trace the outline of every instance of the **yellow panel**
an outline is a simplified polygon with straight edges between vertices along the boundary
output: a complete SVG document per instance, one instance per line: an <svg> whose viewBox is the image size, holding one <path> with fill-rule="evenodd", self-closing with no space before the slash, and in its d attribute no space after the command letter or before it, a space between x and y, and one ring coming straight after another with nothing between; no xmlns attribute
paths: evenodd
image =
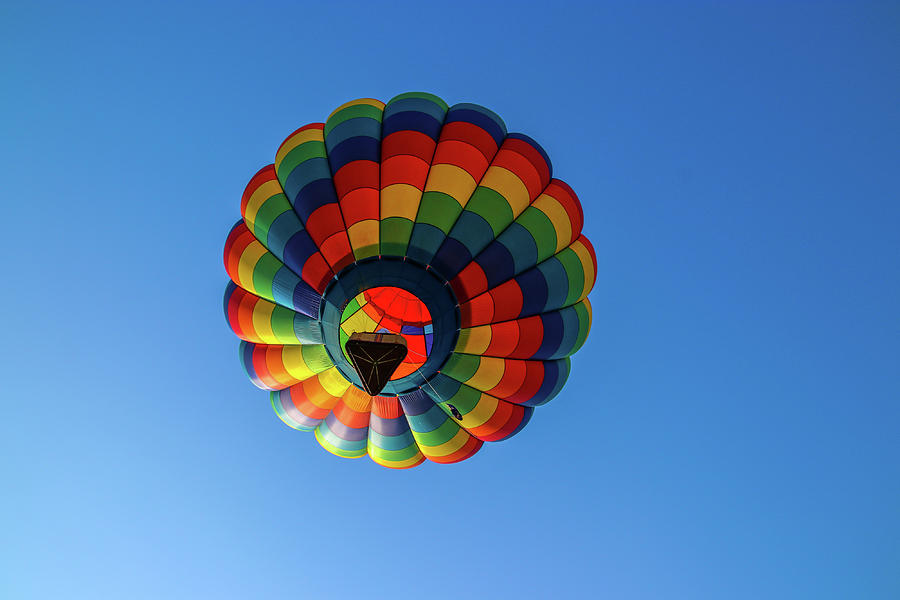
<svg viewBox="0 0 900 600"><path fill-rule="evenodd" d="M457 451L464 446L471 436L468 432L461 428L451 439L444 443L436 446L427 446L421 441L415 431L412 432L421 452L427 457L440 457L449 455Z"/></svg>
<svg viewBox="0 0 900 600"><path fill-rule="evenodd" d="M458 201L463 208L478 184L468 172L458 166L447 164L436 164L431 167L427 181L425 191L434 191L446 193Z"/></svg>
<svg viewBox="0 0 900 600"><path fill-rule="evenodd" d="M266 182L257 188L250 197L246 206L243 216L252 232L252 226L260 208L266 201L273 196L284 193L278 180L272 180ZM285 197L285 204L287 202Z"/></svg>
<svg viewBox="0 0 900 600"><path fill-rule="evenodd" d="M339 397L343 395L351 384L347 381L335 366L318 374L319 382L326 391L334 396Z"/></svg>
<svg viewBox="0 0 900 600"><path fill-rule="evenodd" d="M566 247L571 240L572 234L572 228L570 219L567 212L560 202L551 196L542 193L531 205L538 209L548 217L557 233L557 244L555 252L558 252ZM542 256L537 259L540 261L550 257Z"/></svg>
<svg viewBox="0 0 900 600"><path fill-rule="evenodd" d="M505 362L503 358L487 357L482 356L477 371L465 384L482 391L491 389L499 383L505 371Z"/></svg>
<svg viewBox="0 0 900 600"><path fill-rule="evenodd" d="M288 153L301 144L311 141L317 141L324 144L324 134L322 129L316 128L311 128L295 134L286 140L276 154L275 165L277 171L285 157Z"/></svg>
<svg viewBox="0 0 900 600"><path fill-rule="evenodd" d="M491 330L489 325L479 326L460 330L458 342L454 352L468 354L481 355L488 349L491 339Z"/></svg>
<svg viewBox="0 0 900 600"><path fill-rule="evenodd" d="M570 247L577 255L583 266L585 283L584 285L584 289L580 295L580 297L585 297L593 285L596 274L595 274L590 254L585 246L576 240Z"/></svg>
<svg viewBox="0 0 900 600"><path fill-rule="evenodd" d="M388 468L401 469L414 466L422 460L423 456L420 452L408 459L400 461L395 461L385 460L377 456L376 452L378 447L368 441L367 448L369 456L375 463Z"/></svg>
<svg viewBox="0 0 900 600"><path fill-rule="evenodd" d="M377 256L379 251L380 228L380 224L378 220L368 219L356 223L349 227L348 232L350 243L354 253L355 258L358 260L371 256Z"/></svg>
<svg viewBox="0 0 900 600"><path fill-rule="evenodd" d="M263 302L257 301L252 312L252 321L253 327L262 342L268 344L277 344L279 341L273 331L271 324L271 319L275 304L268 302Z"/></svg>
<svg viewBox="0 0 900 600"><path fill-rule="evenodd" d="M385 104L379 100L371 98L363 98L354 100L344 103L337 108L329 115L328 119L331 119L332 117L343 109L358 105L369 105L377 108L383 111Z"/></svg>
<svg viewBox="0 0 900 600"><path fill-rule="evenodd" d="M490 419L496 411L498 404L498 399L487 394L481 394L479 400L472 409L468 413L464 414L461 420L463 427L470 429L478 427L482 425Z"/></svg>
<svg viewBox="0 0 900 600"><path fill-rule="evenodd" d="M348 407L357 412L371 412L371 407L372 397L364 391L354 386L349 386L342 398L344 402Z"/></svg>
<svg viewBox="0 0 900 600"><path fill-rule="evenodd" d="M358 310L349 317L341 324L341 328L345 333L350 334L354 332L369 332L374 331L374 329L377 324L363 309Z"/></svg>
<svg viewBox="0 0 900 600"><path fill-rule="evenodd" d="M255 267L263 255L268 252L264 246L257 240L254 239L244 250L239 260L238 271L239 284L245 289L253 292L268 299L273 299L271 290L262 291L256 290L253 286L253 274Z"/></svg>
<svg viewBox="0 0 900 600"><path fill-rule="evenodd" d="M293 377L299 381L303 381L314 375L321 370L312 365L308 365L304 360L302 353L302 346L284 346L282 352L282 360L286 371Z"/></svg>
<svg viewBox="0 0 900 600"><path fill-rule="evenodd" d="M492 189L499 193L506 199L513 211L514 218L518 216L529 204L531 199L527 188L523 182L512 172L502 167L495 166L491 166L485 174L480 183L480 186Z"/></svg>
<svg viewBox="0 0 900 600"><path fill-rule="evenodd" d="M412 185L401 183L392 184L382 189L380 193L380 215L382 220L389 217L402 217L414 221L417 213L422 193L419 189Z"/></svg>

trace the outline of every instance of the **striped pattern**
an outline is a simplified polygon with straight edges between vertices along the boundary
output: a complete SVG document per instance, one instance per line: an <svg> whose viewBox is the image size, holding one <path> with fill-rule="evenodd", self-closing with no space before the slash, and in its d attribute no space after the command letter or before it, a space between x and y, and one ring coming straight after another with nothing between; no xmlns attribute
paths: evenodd
<svg viewBox="0 0 900 600"><path fill-rule="evenodd" d="M565 182L554 178L550 159L541 145L526 135L509 132L498 114L469 102L450 106L435 95L410 91L386 102L364 97L338 106L323 123L312 123L296 130L278 147L273 164L263 167L250 180L239 202L242 218L227 235L223 257L229 281L222 303L227 323L240 340L239 357L253 384L269 391L274 412L287 426L311 433L328 452L347 458L369 457L379 465L399 470L425 462L454 463L473 456L485 442L506 440L523 429L535 410L560 393L571 370L571 357L585 342L592 322L589 295L598 274L594 247L583 234L584 216L578 196ZM350 381L342 344L356 331L388 331L403 334L411 351L392 379L391 395L370 396Z"/></svg>

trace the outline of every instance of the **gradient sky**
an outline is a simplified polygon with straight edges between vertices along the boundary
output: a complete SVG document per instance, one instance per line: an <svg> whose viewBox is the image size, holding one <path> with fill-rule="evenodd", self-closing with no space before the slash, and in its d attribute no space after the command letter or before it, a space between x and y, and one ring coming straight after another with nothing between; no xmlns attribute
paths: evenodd
<svg viewBox="0 0 900 600"><path fill-rule="evenodd" d="M15 599L379 598L892 599L900 598L900 186L898 182L900 11L897 3L521 3L228 3L6 2L0 6L0 195L3 209L0 392L0 597ZM562 395L538 410L525 431L461 464L396 471L327 454L313 438L283 425L239 366L236 341L222 316L222 248L246 182L297 126L324 119L339 104L358 97L388 98L412 89L483 104L544 145L559 176L579 192L599 262L592 331Z"/></svg>

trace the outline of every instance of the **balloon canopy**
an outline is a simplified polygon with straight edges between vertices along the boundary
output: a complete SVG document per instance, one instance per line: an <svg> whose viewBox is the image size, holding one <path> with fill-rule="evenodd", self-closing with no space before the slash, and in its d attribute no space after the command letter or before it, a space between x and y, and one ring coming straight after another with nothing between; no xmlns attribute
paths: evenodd
<svg viewBox="0 0 900 600"><path fill-rule="evenodd" d="M241 340L239 356L252 383L269 391L277 415L292 428L313 432L324 449L343 457L370 456L378 465L408 469L425 461L452 463L471 457L487 441L505 440L524 428L535 408L560 393L570 370L570 356L584 344L592 321L588 296L597 274L593 247L581 232L584 213L571 187L553 177L549 157L536 142L524 134L508 133L501 118L474 103L449 106L435 95L414 92L399 95L386 104L374 99L356 99L337 108L324 123L310 123L291 134L276 151L275 160L252 177L241 199L241 218L227 237L223 258L230 279L223 302L228 323Z"/></svg>

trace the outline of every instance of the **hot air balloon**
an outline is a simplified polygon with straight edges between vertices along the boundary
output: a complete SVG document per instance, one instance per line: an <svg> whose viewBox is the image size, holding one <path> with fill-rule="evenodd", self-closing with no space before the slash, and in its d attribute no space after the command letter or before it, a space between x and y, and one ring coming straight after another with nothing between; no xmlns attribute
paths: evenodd
<svg viewBox="0 0 900 600"><path fill-rule="evenodd" d="M341 457L369 457L381 466L403 469L429 461L451 464L471 457L487 442L505 440L523 429L537 408L561 392L570 370L570 356L584 344L592 320L588 297L596 276L596 254L582 231L583 211L570 186L552 176L550 157L528 135L509 133L500 117L482 106L464 103L451 106L432 94L412 92L384 102L366 98L341 104L325 121L300 127L279 146L274 162L253 175L241 198L241 219L228 234L223 257L230 281L224 297L225 318L240 341L240 359L252 383L269 392L276 415L294 430L311 431L326 450Z"/></svg>

